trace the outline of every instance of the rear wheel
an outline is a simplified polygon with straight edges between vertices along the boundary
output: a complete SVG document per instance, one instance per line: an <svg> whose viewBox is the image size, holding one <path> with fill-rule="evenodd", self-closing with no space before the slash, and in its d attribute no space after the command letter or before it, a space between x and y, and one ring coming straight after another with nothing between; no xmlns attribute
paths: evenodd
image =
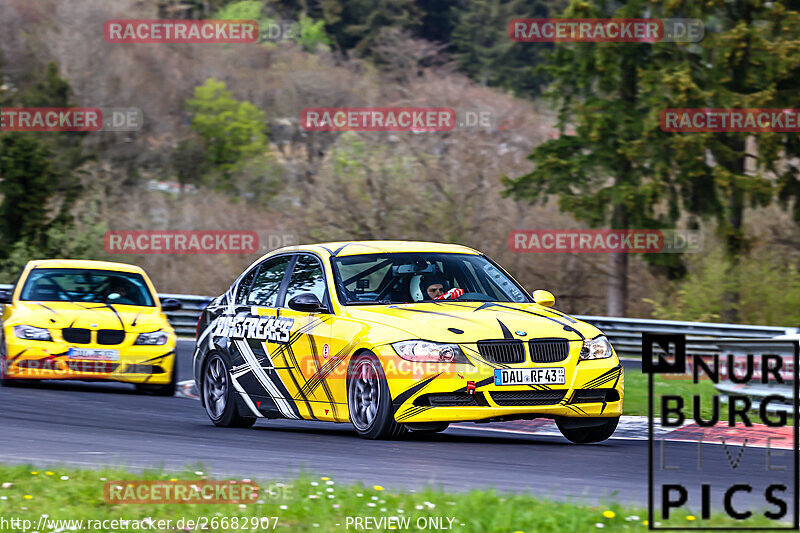
<svg viewBox="0 0 800 533"><path fill-rule="evenodd" d="M219 427L228 427L249 428L255 423L256 417L244 417L239 414L235 399L235 393L231 383L229 366L222 356L216 353L211 355L205 363L204 368L201 391L206 411L212 422Z"/></svg>
<svg viewBox="0 0 800 533"><path fill-rule="evenodd" d="M399 437L406 432L406 428L394 421L394 412L388 386L384 372L378 358L370 353L363 353L353 358L350 364L348 375L348 404L351 421L359 436L366 439L391 439Z"/></svg>
<svg viewBox="0 0 800 533"><path fill-rule="evenodd" d="M619 417L605 418L571 418L563 417L556 419L556 423L563 436L572 442L580 444L599 442L603 441L611 437L617 427L619 421Z"/></svg>
<svg viewBox="0 0 800 533"><path fill-rule="evenodd" d="M161 385L153 385L144 383L136 384L136 391L142 393L147 393L159 396L171 397L175 394L177 385L178 364L177 355L175 355L173 365L171 379L169 383Z"/></svg>

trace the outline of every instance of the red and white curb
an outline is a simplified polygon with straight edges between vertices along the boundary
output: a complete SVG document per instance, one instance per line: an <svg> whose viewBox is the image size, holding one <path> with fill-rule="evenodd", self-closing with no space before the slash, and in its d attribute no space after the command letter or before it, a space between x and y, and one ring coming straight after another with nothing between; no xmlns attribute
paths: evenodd
<svg viewBox="0 0 800 533"><path fill-rule="evenodd" d="M701 427L694 423L688 423L676 428L670 427L662 427L654 420L653 439L674 442L681 442L734 445L745 445L749 447L793 450L793 426L773 427L754 423L752 427L745 427L740 424L734 427L729 427L727 422L723 421L712 427ZM454 428L513 434L548 436L561 436L560 432L553 421L549 419L535 419L492 423L482 427L472 423L458 423L450 426ZM644 416L622 416L615 432L611 439L630 440L649 440L648 418Z"/></svg>
<svg viewBox="0 0 800 533"><path fill-rule="evenodd" d="M195 385L195 381L193 380L178 381L175 396L185 398L195 399L199 400L199 396Z"/></svg>

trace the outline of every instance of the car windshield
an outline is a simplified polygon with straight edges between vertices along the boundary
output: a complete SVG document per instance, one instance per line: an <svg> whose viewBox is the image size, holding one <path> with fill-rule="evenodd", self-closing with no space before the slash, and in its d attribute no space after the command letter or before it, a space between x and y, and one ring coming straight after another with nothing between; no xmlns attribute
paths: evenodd
<svg viewBox="0 0 800 533"><path fill-rule="evenodd" d="M332 260L338 295L343 304L375 304L408 303L455 297L457 301L513 302L530 302L529 296L501 270L485 257L479 255L444 253L383 253L340 257Z"/></svg>
<svg viewBox="0 0 800 533"><path fill-rule="evenodd" d="M143 277L139 274L133 273L87 269L39 268L33 270L27 278L21 292L20 301L61 301L103 303L151 307L155 305L153 297Z"/></svg>

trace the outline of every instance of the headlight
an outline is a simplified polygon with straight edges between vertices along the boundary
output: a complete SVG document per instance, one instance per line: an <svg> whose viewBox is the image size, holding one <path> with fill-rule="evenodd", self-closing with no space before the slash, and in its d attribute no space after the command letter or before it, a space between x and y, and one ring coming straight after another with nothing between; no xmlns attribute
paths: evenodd
<svg viewBox="0 0 800 533"><path fill-rule="evenodd" d="M395 342L392 345L394 349L401 358L411 361L424 362L461 363L470 364L457 344L447 344L424 341L412 341Z"/></svg>
<svg viewBox="0 0 800 533"><path fill-rule="evenodd" d="M169 334L162 331L155 331L157 332L146 333L142 333L138 335L136 341L133 343L136 345L162 345L166 344L169 339Z"/></svg>
<svg viewBox="0 0 800 533"><path fill-rule="evenodd" d="M613 353L612 348L608 340L605 336L600 336L593 339L585 339L580 353L579 360L590 360L607 358L611 357Z"/></svg>
<svg viewBox="0 0 800 533"><path fill-rule="evenodd" d="M21 339L44 341L53 341L48 329L26 325L13 326L14 335Z"/></svg>

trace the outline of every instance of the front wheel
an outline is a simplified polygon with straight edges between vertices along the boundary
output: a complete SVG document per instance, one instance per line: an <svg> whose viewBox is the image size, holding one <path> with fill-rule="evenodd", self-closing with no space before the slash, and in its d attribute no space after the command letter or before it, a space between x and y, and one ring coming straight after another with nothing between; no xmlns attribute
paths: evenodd
<svg viewBox="0 0 800 533"><path fill-rule="evenodd" d="M385 375L380 362L376 356L370 353L361 353L351 361L348 373L348 406L351 421L359 436L366 439L393 439L402 435L407 431L404 426L395 422L391 398Z"/></svg>
<svg viewBox="0 0 800 533"><path fill-rule="evenodd" d="M556 423L563 436L572 442L580 444L599 442L603 441L611 437L617 427L619 421L619 417L604 418L574 418L562 417L556 419Z"/></svg>
<svg viewBox="0 0 800 533"><path fill-rule="evenodd" d="M201 393L206 412L215 426L223 427L250 428L255 422L257 418L240 416L235 400L235 393L231 384L230 369L224 358L216 353L211 355L204 365Z"/></svg>

